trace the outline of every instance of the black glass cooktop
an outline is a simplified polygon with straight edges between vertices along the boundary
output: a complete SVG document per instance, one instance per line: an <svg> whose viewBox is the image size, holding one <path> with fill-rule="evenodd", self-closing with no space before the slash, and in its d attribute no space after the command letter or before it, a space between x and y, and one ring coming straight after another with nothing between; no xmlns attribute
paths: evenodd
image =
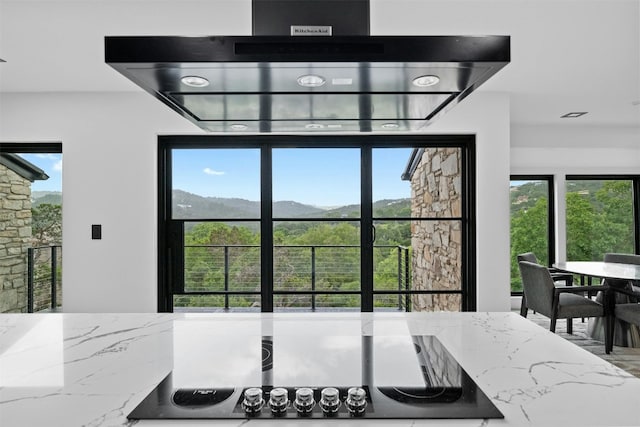
<svg viewBox="0 0 640 427"><path fill-rule="evenodd" d="M279 337L266 336L254 341L262 348L249 354L240 353L228 354L233 360L228 365L217 360L213 370L191 366L185 376L186 363L176 367L129 415L128 419L302 419L461 418L504 418L501 413L435 336L378 337L370 336L345 336L306 340L301 337L282 337L283 344L279 345ZM230 384L229 371L238 370L238 384ZM251 369L251 360L260 365L258 369ZM354 372L354 366L359 366L359 372ZM287 371L279 376L278 371Z"/></svg>

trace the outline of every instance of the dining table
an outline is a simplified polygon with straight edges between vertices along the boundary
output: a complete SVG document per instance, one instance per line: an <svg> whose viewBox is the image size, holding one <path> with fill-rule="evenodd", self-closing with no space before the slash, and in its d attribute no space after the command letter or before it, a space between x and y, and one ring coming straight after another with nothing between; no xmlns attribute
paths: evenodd
<svg viewBox="0 0 640 427"><path fill-rule="evenodd" d="M555 269L581 276L581 284L583 284L585 276L590 281L594 278L601 279L604 284L612 288L623 287L629 289L635 281L640 283L640 265L600 261L568 261L552 264ZM614 345L628 347L640 347L640 327L616 319L615 334L613 340ZM603 318L590 318L587 330L588 336L604 342L605 331ZM615 303L624 303L629 302L629 296L619 293L615 293ZM604 297L600 291L595 299L603 303Z"/></svg>

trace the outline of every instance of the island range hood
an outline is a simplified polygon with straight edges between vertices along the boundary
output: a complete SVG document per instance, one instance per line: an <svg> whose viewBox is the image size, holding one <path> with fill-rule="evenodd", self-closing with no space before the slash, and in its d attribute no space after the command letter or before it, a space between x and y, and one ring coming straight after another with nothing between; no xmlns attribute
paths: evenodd
<svg viewBox="0 0 640 427"><path fill-rule="evenodd" d="M442 113L462 100L510 62L510 36L369 36L369 0L252 0L253 36L105 36L105 62L180 114L208 132L361 132L420 131Z"/></svg>

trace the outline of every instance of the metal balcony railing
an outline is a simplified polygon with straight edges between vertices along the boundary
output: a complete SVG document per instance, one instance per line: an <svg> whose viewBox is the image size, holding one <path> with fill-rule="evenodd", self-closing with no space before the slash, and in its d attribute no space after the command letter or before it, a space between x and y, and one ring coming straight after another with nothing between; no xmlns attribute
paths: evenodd
<svg viewBox="0 0 640 427"><path fill-rule="evenodd" d="M28 248L27 255L27 309L29 313L47 310L55 310L60 306L61 287L62 283L61 278L62 245L51 245L38 247Z"/></svg>
<svg viewBox="0 0 640 427"><path fill-rule="evenodd" d="M306 307L311 310L332 308L327 301L319 301L318 296L330 295L344 308L346 303L339 300L347 295L358 295L360 291L360 247L356 245L274 245L273 288L276 306ZM184 286L185 294L215 294L223 296L223 308L227 310L234 305L232 298L244 295L255 295L260 293L260 245L185 245L185 260ZM395 245L380 245L374 247L374 290L385 292L376 295L378 305L403 311L411 311L410 288L409 248Z"/></svg>

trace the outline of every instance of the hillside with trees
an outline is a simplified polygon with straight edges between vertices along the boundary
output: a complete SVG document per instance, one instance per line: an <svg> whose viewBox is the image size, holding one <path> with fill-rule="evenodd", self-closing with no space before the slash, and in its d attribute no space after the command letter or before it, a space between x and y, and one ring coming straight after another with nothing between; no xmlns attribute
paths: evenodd
<svg viewBox="0 0 640 427"><path fill-rule="evenodd" d="M274 291L311 291L313 286L316 291L360 291L360 231L359 222L334 221L340 219L360 217L360 205L351 205L329 209L322 209L293 202L275 202L274 217L277 205L281 218L317 218L319 221L275 221L274 226ZM231 291L260 292L260 234L255 224L236 222L198 222L185 228L185 289L190 292L225 291L225 278ZM376 240L374 253L376 289L398 289L398 251L403 258L408 256L411 238L409 221L387 221L376 224ZM182 192L174 194L174 203L188 204L188 209L210 217L215 216L206 210L213 207L221 218L232 219L231 215L259 217L255 210L258 203L235 199L205 198ZM410 217L410 199L377 201L373 207L376 217ZM315 297L315 307L360 307L359 295L338 295L324 294ZM279 307L311 307L311 295L276 295L274 304ZM230 306L238 308L254 306L258 298L240 295L228 297ZM202 306L204 297L192 296L178 296L176 306ZM224 307L224 296L207 296L204 304L215 307ZM377 305L387 305L383 298L378 298ZM392 302L398 306L397 295Z"/></svg>
<svg viewBox="0 0 640 427"><path fill-rule="evenodd" d="M605 253L611 252L634 253L634 233L632 183L628 180L567 180L566 207L567 247L567 260L602 260ZM533 251L541 262L546 264L548 259L547 226L548 215L547 182L534 181L511 187L510 195L511 205L511 282L512 290L521 290L521 281L516 259L516 254Z"/></svg>

